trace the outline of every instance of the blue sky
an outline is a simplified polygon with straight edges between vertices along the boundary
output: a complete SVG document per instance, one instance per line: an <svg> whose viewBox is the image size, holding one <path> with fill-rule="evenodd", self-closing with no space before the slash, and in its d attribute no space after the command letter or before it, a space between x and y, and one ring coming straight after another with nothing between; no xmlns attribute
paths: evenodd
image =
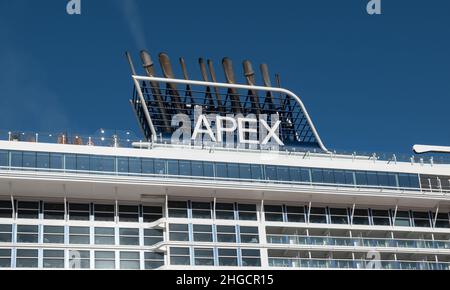
<svg viewBox="0 0 450 290"><path fill-rule="evenodd" d="M128 49L134 54L136 64L139 49L146 48L154 55L162 51L167 51L172 58L184 56L193 75L199 74L196 61L199 56L208 57L218 61L225 56L231 57L236 63L248 58L255 63L268 62L272 72L280 72L285 87L301 95L325 144L331 149L388 152L410 152L412 144L450 145L450 30L450 1L382 0L383 16L368 16L364 10L368 0L332 0L224 1L82 0L82 16L68 16L65 11L66 0L0 0L0 130L19 130L49 132L67 131L89 134L100 128L132 130L140 133L128 102L132 88L129 70L123 54Z"/></svg>

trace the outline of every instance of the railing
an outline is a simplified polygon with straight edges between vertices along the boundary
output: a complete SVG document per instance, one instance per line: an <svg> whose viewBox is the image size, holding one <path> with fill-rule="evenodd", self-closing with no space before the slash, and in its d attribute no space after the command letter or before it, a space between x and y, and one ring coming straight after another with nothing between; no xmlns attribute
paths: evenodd
<svg viewBox="0 0 450 290"><path fill-rule="evenodd" d="M280 258L274 257L269 259L269 266L279 268L294 268L317 269L363 269L396 270L450 270L450 263L444 262L414 261L392 261L386 260L382 261L366 260L362 259L362 260L315 259L293 258Z"/></svg>
<svg viewBox="0 0 450 290"><path fill-rule="evenodd" d="M92 135L61 133L45 133L17 132L0 130L0 141L8 141L38 143L55 144L67 144L83 146L108 147L135 148L139 149L150 148L193 149L207 150L211 152L215 151L261 153L261 152L291 156L298 156L307 159L316 157L320 158L361 160L367 160L375 162L386 162L390 164L401 162L406 162L412 164L450 164L450 157L446 155L432 155L428 154L424 155L384 153L357 152L355 151L333 151L329 153L310 151L300 148L284 149L280 151L262 150L256 150L237 148L224 148L212 146L180 145L169 144L162 139L154 143L146 143L146 140L140 139L131 131L117 131L100 129Z"/></svg>
<svg viewBox="0 0 450 290"><path fill-rule="evenodd" d="M173 175L164 173L158 174L149 174L113 171L99 171L63 169L40 168L24 167L0 166L0 172L2 171L46 173L57 173L79 175L102 176L113 176L150 179L156 179L194 181L214 183L221 182L229 182L245 184L248 183L270 185L288 186L295 187L306 187L319 190L355 190L359 191L363 190L381 193L398 193L402 194L407 193L417 193L430 194L434 193L445 194L449 194L450 190L443 190L432 192L423 192L418 188L409 188L395 187L379 186L359 185L333 184L321 183L303 182L285 181L258 179L225 178L214 176L195 176Z"/></svg>
<svg viewBox="0 0 450 290"><path fill-rule="evenodd" d="M388 248L406 248L437 249L450 249L450 241L417 240L403 239L392 239L370 238L362 238L324 237L299 236L295 235L268 235L267 240L269 244L296 245L321 246L352 247Z"/></svg>

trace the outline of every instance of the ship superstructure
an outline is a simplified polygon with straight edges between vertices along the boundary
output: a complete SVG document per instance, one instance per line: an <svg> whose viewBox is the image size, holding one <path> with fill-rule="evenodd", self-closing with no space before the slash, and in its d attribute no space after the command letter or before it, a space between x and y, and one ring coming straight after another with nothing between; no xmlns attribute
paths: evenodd
<svg viewBox="0 0 450 290"><path fill-rule="evenodd" d="M0 267L17 269L54 268L77 269L394 269L450 269L450 164L428 156L412 155L405 159L393 154L385 158L376 154L339 154L325 147L300 97L281 87L278 75L272 80L266 65L260 65L262 85L256 83L256 73L248 60L243 62L243 74L247 84L238 84L230 58L222 60L225 82L220 82L213 61L200 59L199 64L202 80L190 80L184 59L180 59L182 78L176 78L167 54L158 55L163 77L158 77L156 68L149 53L144 51L140 54L145 75L139 75L128 54L132 71L133 93L130 102L142 129L142 139L116 135L96 137L36 135L29 138L9 132L2 135L0 143Z"/></svg>

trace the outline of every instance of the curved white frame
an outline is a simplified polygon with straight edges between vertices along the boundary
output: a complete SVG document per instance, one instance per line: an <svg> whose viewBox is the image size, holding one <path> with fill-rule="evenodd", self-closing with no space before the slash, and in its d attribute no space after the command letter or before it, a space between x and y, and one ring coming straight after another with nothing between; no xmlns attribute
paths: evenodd
<svg viewBox="0 0 450 290"><path fill-rule="evenodd" d="M157 137L155 129L153 123L149 114L147 105L140 86L139 81L150 81L166 83L184 84L189 85L207 86L223 88L227 88L242 89L251 90L268 91L276 93L282 93L288 95L294 99L299 104L316 139L321 149L328 153L330 152L324 145L303 103L299 97L291 91L281 88L258 86L254 86L235 84L221 83L198 81L177 79L173 79L153 77L149 77L133 75L132 77L138 90L137 91L143 105L147 121L151 129L155 142Z"/></svg>

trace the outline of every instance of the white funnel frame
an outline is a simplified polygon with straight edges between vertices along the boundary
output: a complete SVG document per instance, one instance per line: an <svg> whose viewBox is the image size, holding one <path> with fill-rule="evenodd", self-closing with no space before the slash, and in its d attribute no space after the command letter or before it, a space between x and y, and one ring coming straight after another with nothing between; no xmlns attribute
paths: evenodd
<svg viewBox="0 0 450 290"><path fill-rule="evenodd" d="M281 88L258 86L241 85L237 84L221 83L198 81L177 79L173 79L141 76L133 75L132 77L136 86L138 95L140 99L144 109L146 119L149 126L152 131L153 141L157 142L157 136L156 131L149 113L142 90L140 85L140 81L149 81L165 83L184 84L188 85L207 86L220 88L237 89L251 90L266 91L285 94L293 98L298 104L302 110L313 133L319 145L322 150L328 153L330 152L324 145L303 103L299 97L291 91Z"/></svg>

